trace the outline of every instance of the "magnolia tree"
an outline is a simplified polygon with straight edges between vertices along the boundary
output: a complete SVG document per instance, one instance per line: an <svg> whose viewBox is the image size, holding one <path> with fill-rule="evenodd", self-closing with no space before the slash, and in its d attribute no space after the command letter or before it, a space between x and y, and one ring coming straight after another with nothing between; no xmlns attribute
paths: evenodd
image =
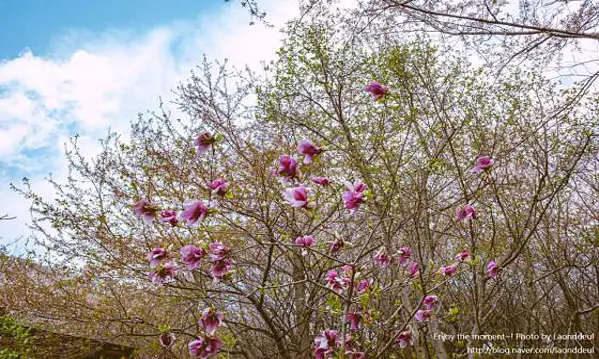
<svg viewBox="0 0 599 359"><path fill-rule="evenodd" d="M70 331L134 345L145 357L348 358L446 358L485 344L470 337L466 340L439 341L439 334L482 334L592 332L598 327L597 236L598 187L597 98L577 102L577 88L561 90L535 72L513 72L502 78L490 78L484 69L474 69L458 54L430 46L426 41L373 43L358 33L348 33L344 16L321 14L294 24L272 67L262 76L205 62L178 91L178 106L186 120L163 110L134 122L129 142L111 134L103 143L103 152L89 163L74 142L67 155L71 174L67 183L55 183L58 200L45 201L26 186L19 190L33 202L35 236L48 253L43 271L11 271L2 278L14 290L2 294L7 307ZM500 345L518 348L523 342L507 335ZM584 347L598 344L578 341Z"/></svg>

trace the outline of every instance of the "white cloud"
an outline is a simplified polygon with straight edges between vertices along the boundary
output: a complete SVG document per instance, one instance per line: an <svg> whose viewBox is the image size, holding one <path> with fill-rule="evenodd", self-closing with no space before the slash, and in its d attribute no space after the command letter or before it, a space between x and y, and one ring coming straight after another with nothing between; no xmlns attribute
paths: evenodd
<svg viewBox="0 0 599 359"><path fill-rule="evenodd" d="M45 58L27 51L13 59L0 61L0 214L7 212L18 217L15 221L0 222L1 244L21 235L28 235L26 223L30 221L28 212L29 203L8 189L8 182L18 182L25 175L31 178L34 190L46 198L53 198L52 188L42 178L51 171L54 178L65 180L66 168L62 151L64 142L76 132L80 134L80 142L85 153L90 157L99 151L97 139L103 137L109 128L127 134L130 121L135 120L138 112L156 108L159 95L168 100L174 87L188 76L189 72L205 54L211 59L228 58L233 65L242 66L246 64L256 68L262 60L273 59L281 37L278 27L297 13L297 0L268 0L261 2L275 28L267 28L260 24L248 26L249 14L237 4L223 6L220 13L200 15L198 22L179 22L156 28L138 36L123 32L122 36L113 31L95 36L71 34L54 42L62 44L60 58Z"/></svg>

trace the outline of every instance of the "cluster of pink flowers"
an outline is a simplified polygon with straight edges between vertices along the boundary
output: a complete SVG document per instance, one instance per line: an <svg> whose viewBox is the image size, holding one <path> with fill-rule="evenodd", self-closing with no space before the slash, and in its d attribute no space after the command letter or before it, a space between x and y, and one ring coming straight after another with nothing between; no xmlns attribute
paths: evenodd
<svg viewBox="0 0 599 359"><path fill-rule="evenodd" d="M366 200L365 193L367 186L363 183L356 183L352 184L350 183L346 183L346 191L342 194L342 198L344 202L345 208L350 210L353 215Z"/></svg>
<svg viewBox="0 0 599 359"><path fill-rule="evenodd" d="M442 276L446 277L450 277L456 274L457 272L458 265L469 257L469 253L467 249L463 249L455 258L456 260L455 262L449 265L441 267L440 272Z"/></svg>
<svg viewBox="0 0 599 359"><path fill-rule="evenodd" d="M471 204L468 204L463 207L456 210L456 216L458 221L462 221L466 222L477 218L478 215L475 209Z"/></svg>
<svg viewBox="0 0 599 359"><path fill-rule="evenodd" d="M315 239L311 236L306 236L302 237L299 237L295 239L295 245L302 247L302 255L305 255L304 256L308 254L308 249L311 248L315 241Z"/></svg>
<svg viewBox="0 0 599 359"><path fill-rule="evenodd" d="M222 324L223 314L211 307L202 310L202 315L198 323L199 328L205 332L205 337L200 337L188 343L188 351L190 355L202 358L206 358L217 353L221 350L223 344L221 339L214 336L215 333L218 327Z"/></svg>
<svg viewBox="0 0 599 359"><path fill-rule="evenodd" d="M208 244L208 251L202 248L192 244L184 246L180 249L181 258L181 262L187 265L188 271L194 271L200 267L207 254L211 261L211 267L210 272L214 280L221 280L227 277L231 268L230 249L226 246L218 242ZM155 248L148 253L147 257L151 267L157 269L149 275L150 279L157 285L162 285L174 279L179 268L173 261L164 263L168 256L166 249L162 248Z"/></svg>
<svg viewBox="0 0 599 359"><path fill-rule="evenodd" d="M365 194L367 187L364 183L357 182L353 184L349 183L346 184L346 191L341 195L346 209L350 210L353 215L367 199ZM291 182L298 177L298 161L293 157L284 153L278 160L278 167L273 172L273 174L283 179L284 182ZM286 201L293 207L308 209L310 208L309 189L302 184L286 189L283 194ZM320 155L324 150L308 140L302 140L298 145L298 153L304 156L304 164L310 164L316 156ZM328 186L330 182L329 178L316 176L310 180L314 183L323 186Z"/></svg>
<svg viewBox="0 0 599 359"><path fill-rule="evenodd" d="M326 329L314 339L314 343L313 354L315 359L322 359L329 358L334 354L336 350L342 346L342 340L338 331L329 329ZM345 341L345 352L349 357L351 359L365 359L366 357L365 352L356 349L350 334L346 334Z"/></svg>
<svg viewBox="0 0 599 359"><path fill-rule="evenodd" d="M439 298L435 295L428 295L422 300L422 304L426 307L423 309L419 309L415 314L415 319L420 322L428 320L432 315L432 311L439 303Z"/></svg>
<svg viewBox="0 0 599 359"><path fill-rule="evenodd" d="M337 271L332 269L328 271L326 279L327 283L326 286L336 293L341 294L351 286L353 285L357 293L361 295L367 292L373 286L373 280L362 279L358 282L357 280L361 274L358 268L352 265L344 265L340 273Z"/></svg>
<svg viewBox="0 0 599 359"><path fill-rule="evenodd" d="M180 221L185 221L189 225L200 224L213 210L207 206L200 200L192 200L194 201L189 201L184 204L182 212L179 215L175 210L169 209L161 211L159 217L159 222L168 223L173 227L177 226ZM156 219L156 215L159 211L158 207L152 204L146 199L142 199L135 204L133 209L136 216L142 219L145 223L150 224ZM215 181L222 181L216 188L215 193L220 196L225 196L227 183L220 179Z"/></svg>
<svg viewBox="0 0 599 359"><path fill-rule="evenodd" d="M411 247L403 246L398 249L397 254L397 261L399 265L408 265L409 269L409 275L411 279L418 275L419 271L419 267L418 263L411 261ZM385 268L389 266L393 260L393 256L388 255L386 248L382 247L377 252L374 256L374 262L378 264L381 268Z"/></svg>

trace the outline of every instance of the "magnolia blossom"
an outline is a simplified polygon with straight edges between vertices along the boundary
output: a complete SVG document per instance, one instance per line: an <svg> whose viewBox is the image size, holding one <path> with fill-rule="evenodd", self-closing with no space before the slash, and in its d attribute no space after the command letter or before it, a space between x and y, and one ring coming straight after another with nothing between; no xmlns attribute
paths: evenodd
<svg viewBox="0 0 599 359"><path fill-rule="evenodd" d="M204 203L200 200L195 200L197 201L192 201L186 204L182 213L181 217L186 220L189 225L192 225L203 221L207 215L209 211L208 207L204 205Z"/></svg>
<svg viewBox="0 0 599 359"><path fill-rule="evenodd" d="M164 333L159 336L158 340L160 345L166 348L169 348L173 346L175 341L175 335L172 333Z"/></svg>
<svg viewBox="0 0 599 359"><path fill-rule="evenodd" d="M438 297L435 295L427 295L423 300L423 304L428 308L430 309L436 306L439 302Z"/></svg>
<svg viewBox="0 0 599 359"><path fill-rule="evenodd" d="M363 294L370 288L371 288L373 282L374 281L370 280L362 279L357 286L358 292L358 294Z"/></svg>
<svg viewBox="0 0 599 359"><path fill-rule="evenodd" d="M227 259L223 259L212 263L211 270L210 270L212 277L216 280L222 280L229 272L231 268L231 261Z"/></svg>
<svg viewBox="0 0 599 359"><path fill-rule="evenodd" d="M400 265L404 265L408 263L408 261L411 257L411 248L406 246L404 246L399 248L398 253L398 262Z"/></svg>
<svg viewBox="0 0 599 359"><path fill-rule="evenodd" d="M302 250L302 255L306 255L308 253L307 248L309 248L313 245L314 241L314 238L310 236L306 236L302 237L299 237L295 239L295 244L304 248Z"/></svg>
<svg viewBox="0 0 599 359"><path fill-rule="evenodd" d="M441 271L442 276L446 276L450 277L454 275L457 271L457 264L453 264L451 265L450 265L442 267L440 271Z"/></svg>
<svg viewBox="0 0 599 359"><path fill-rule="evenodd" d="M414 262L411 262L409 268L410 273L409 274L410 278L412 278L416 277L419 273L419 267L418 263Z"/></svg>
<svg viewBox="0 0 599 359"><path fill-rule="evenodd" d="M415 319L418 321L424 321L430 318L431 314L432 314L431 310L418 310L415 315Z"/></svg>
<svg viewBox="0 0 599 359"><path fill-rule="evenodd" d="M371 81L369 85L367 85L364 89L365 92L369 92L371 95L373 100L377 101L385 96L389 89L378 82L376 81Z"/></svg>
<svg viewBox="0 0 599 359"><path fill-rule="evenodd" d="M329 250L330 253L335 253L337 252L344 247L344 242L342 238L338 237L336 238L335 238L330 247Z"/></svg>
<svg viewBox="0 0 599 359"><path fill-rule="evenodd" d="M492 261L487 264L487 273L488 277L495 278L497 275L500 269L495 261Z"/></svg>
<svg viewBox="0 0 599 359"><path fill-rule="evenodd" d="M150 263L150 266L153 267L157 266L160 262L161 261L167 257L167 251L163 248L155 248L150 252L148 253L147 258Z"/></svg>
<svg viewBox="0 0 599 359"><path fill-rule="evenodd" d="M298 187L292 188L285 190L285 198L293 207L298 208L308 208L309 201L308 198L308 193L306 188L302 184Z"/></svg>
<svg viewBox="0 0 599 359"><path fill-rule="evenodd" d="M472 172L477 174L489 169L493 166L494 162L495 161L491 158L486 156L479 156L476 160L476 166L472 168Z"/></svg>
<svg viewBox="0 0 599 359"><path fill-rule="evenodd" d="M160 218L158 219L162 222L171 224L172 227L177 226L178 222L177 215L176 211L172 210L164 210L160 213Z"/></svg>
<svg viewBox="0 0 599 359"><path fill-rule="evenodd" d="M166 263L163 265L158 267L157 270L149 274L149 278L156 284L160 286L169 281L173 280L176 274L178 267L173 263Z"/></svg>
<svg viewBox="0 0 599 359"><path fill-rule="evenodd" d="M460 221L466 221L477 218L477 214L475 209L472 205L468 204L462 208L458 208L456 212L457 218Z"/></svg>
<svg viewBox="0 0 599 359"><path fill-rule="evenodd" d="M230 248L223 244L219 242L214 242L209 245L210 255L209 253L210 258L214 261L219 261L223 259L228 256L230 252Z"/></svg>
<svg viewBox="0 0 599 359"><path fill-rule="evenodd" d="M216 142L216 139L208 132L204 132L198 136L194 142L194 144L196 147L198 154L202 154L208 150L212 144Z"/></svg>
<svg viewBox="0 0 599 359"><path fill-rule="evenodd" d="M364 193L368 187L362 183L358 183L354 184L346 183L346 187L347 191L342 194L342 198L345 204L345 208L350 210L352 214L367 200L364 197Z"/></svg>
<svg viewBox="0 0 599 359"><path fill-rule="evenodd" d="M208 336L212 336L216 330L222 323L223 314L211 307L204 309L201 317L198 323L199 327L204 329L204 330Z"/></svg>
<svg viewBox="0 0 599 359"><path fill-rule="evenodd" d="M195 356L201 358L206 358L217 353L221 350L222 346L222 341L218 338L209 338L205 340L199 338L193 341L188 344L188 350L190 355Z"/></svg>
<svg viewBox="0 0 599 359"><path fill-rule="evenodd" d="M396 336L395 341L398 345L399 344L400 348L404 348L410 345L410 346L414 344L414 339L411 330L407 330L402 332L401 332Z"/></svg>
<svg viewBox="0 0 599 359"><path fill-rule="evenodd" d="M323 331L321 335L317 336L314 340L314 357L318 359L323 359L333 352L337 346L341 344L338 331L328 329Z"/></svg>
<svg viewBox="0 0 599 359"><path fill-rule="evenodd" d="M335 293L340 294L346 289L351 282L351 279L346 277L340 277L336 270L329 270L327 273L327 287L334 291Z"/></svg>
<svg viewBox="0 0 599 359"><path fill-rule="evenodd" d="M458 262L462 262L469 257L469 253L467 249L463 249L456 257L456 259Z"/></svg>
<svg viewBox="0 0 599 359"><path fill-rule="evenodd" d="M391 262L392 258L388 255L386 250L383 246L375 255L374 258L375 262L379 264L382 268L384 268L388 267Z"/></svg>
<svg viewBox="0 0 599 359"><path fill-rule="evenodd" d="M313 160L313 158L323 152L323 150L319 147L318 147L313 144L308 140L302 140L298 145L298 153L299 153L306 156L303 163L307 164L311 163Z"/></svg>
<svg viewBox="0 0 599 359"><path fill-rule="evenodd" d="M286 155L282 155L279 160L279 165L278 169L274 173L278 176L283 177L287 180L290 180L296 177L298 164L297 160L290 156Z"/></svg>
<svg viewBox="0 0 599 359"><path fill-rule="evenodd" d="M213 180L209 185L209 187L212 191L212 193L221 197L225 196L227 191L228 183L224 179L220 178Z"/></svg>
<svg viewBox="0 0 599 359"><path fill-rule="evenodd" d="M358 328L358 326L361 320L361 315L357 313L353 312L348 312L347 316L347 320L350 325L350 330L353 331L357 330Z"/></svg>
<svg viewBox="0 0 599 359"><path fill-rule="evenodd" d="M182 262L188 265L188 270L194 270L201 265L202 260L206 253L203 249L194 245L186 245L179 250L182 256Z"/></svg>
<svg viewBox="0 0 599 359"><path fill-rule="evenodd" d="M152 223L158 210L158 208L150 203L147 199L142 199L136 203L133 208L134 214L148 224Z"/></svg>
<svg viewBox="0 0 599 359"><path fill-rule="evenodd" d="M316 184L323 185L321 186L326 186L330 184L330 180L326 177L314 177L313 179L312 177L312 182Z"/></svg>

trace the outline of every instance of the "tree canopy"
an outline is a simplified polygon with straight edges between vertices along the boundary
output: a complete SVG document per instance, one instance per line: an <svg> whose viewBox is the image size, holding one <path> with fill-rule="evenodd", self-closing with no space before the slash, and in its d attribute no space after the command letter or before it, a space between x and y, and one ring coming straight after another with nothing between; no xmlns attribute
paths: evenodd
<svg viewBox="0 0 599 359"><path fill-rule="evenodd" d="M111 133L102 143L103 153L89 161L79 149L75 137L67 154L70 172L68 182L53 181L59 199L49 202L24 185L18 190L31 201L37 242L47 250L42 267L23 264L4 273L0 285L12 287L0 297L12 311L65 331L136 346L141 357L211 356L257 358L372 358L453 357L485 343L474 335L594 332L599 325L597 280L598 208L598 97L588 94L584 83L564 88L535 69L506 69L499 78L490 68L471 66L466 55L420 35L397 38L371 36L378 23L368 31L356 31L356 16L316 5L306 17L289 24L278 58L262 73L232 69L225 63L204 61L177 90L178 100L132 122L130 139ZM493 343L509 349L522 346L520 339L509 336ZM471 335L466 339L444 341L437 339L438 333ZM578 345L592 347L596 342L577 340Z"/></svg>

